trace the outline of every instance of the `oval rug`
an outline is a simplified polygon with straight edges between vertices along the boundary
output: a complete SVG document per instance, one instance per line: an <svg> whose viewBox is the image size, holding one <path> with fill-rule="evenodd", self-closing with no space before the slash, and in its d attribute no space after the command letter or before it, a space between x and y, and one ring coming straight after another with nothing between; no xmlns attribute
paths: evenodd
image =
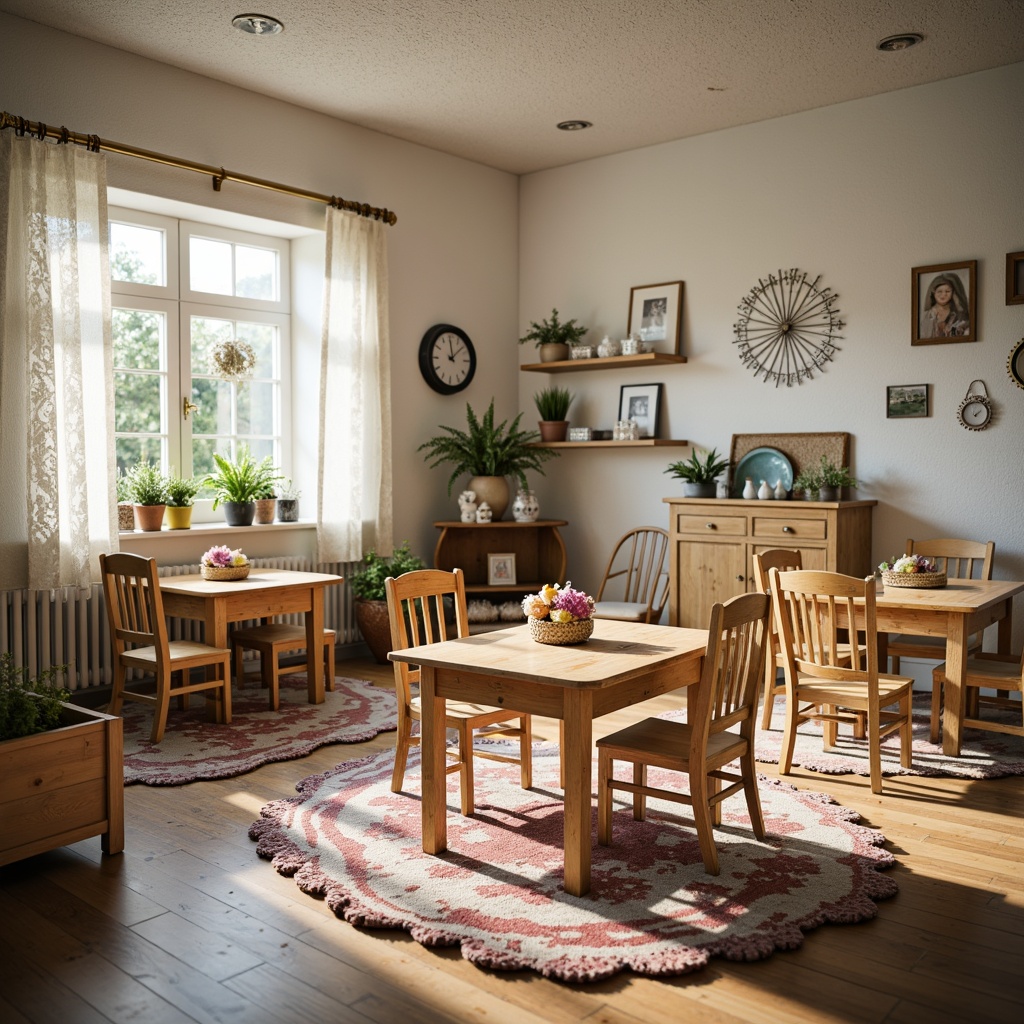
<svg viewBox="0 0 1024 1024"><path fill-rule="evenodd" d="M518 766L483 761L476 764L477 815L467 819L458 814L457 775L449 776L448 852L434 857L421 851L418 750L412 750L403 793L390 793L392 751L349 762L297 783L298 797L268 803L249 831L259 853L308 894L324 898L336 915L356 925L404 929L427 946L461 946L462 956L481 967L531 970L566 981L597 980L627 968L645 975L677 975L701 968L714 956L751 961L802 945L803 933L827 922L853 923L875 917L877 901L896 893L896 881L879 871L895 863L880 833L856 824L859 815L826 797L762 778L760 790L767 835L762 843L752 837L742 795L723 802L723 827L716 830L722 874L706 876L695 833L675 816L678 806L650 798L648 820L638 823L621 803L616 804L612 847L596 845L596 808L592 831L592 891L584 897L568 896L562 888L562 808L556 752L548 748L534 751L534 789L520 789ZM651 783L665 784L667 774L651 768Z"/></svg>

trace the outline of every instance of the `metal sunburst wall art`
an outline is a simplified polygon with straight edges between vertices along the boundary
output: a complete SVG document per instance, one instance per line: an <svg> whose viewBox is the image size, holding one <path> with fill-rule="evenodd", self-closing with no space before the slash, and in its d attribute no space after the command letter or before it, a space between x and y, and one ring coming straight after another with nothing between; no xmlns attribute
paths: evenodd
<svg viewBox="0 0 1024 1024"><path fill-rule="evenodd" d="M808 281L808 273L792 268L769 275L766 281L761 279L739 305L740 319L733 325L741 361L766 382L774 380L776 387L783 383L789 386L813 379L815 370L823 369L839 348L834 342L842 337L838 332L844 325L836 305L838 296L828 288L818 288L821 275Z"/></svg>

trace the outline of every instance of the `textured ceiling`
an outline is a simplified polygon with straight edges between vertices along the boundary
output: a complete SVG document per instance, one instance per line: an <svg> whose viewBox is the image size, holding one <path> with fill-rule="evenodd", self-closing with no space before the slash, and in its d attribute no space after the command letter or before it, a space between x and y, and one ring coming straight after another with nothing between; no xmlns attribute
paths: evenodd
<svg viewBox="0 0 1024 1024"><path fill-rule="evenodd" d="M1024 60L1024 0L365 0L256 0L256 10L285 22L285 33L270 38L242 34L229 25L233 14L253 11L246 0L228 4L215 0L0 0L2 11L503 170L523 173L908 87ZM924 43L900 53L879 53L875 44L886 35L912 31L924 34ZM582 132L558 132L556 122L584 118L595 126Z"/></svg>

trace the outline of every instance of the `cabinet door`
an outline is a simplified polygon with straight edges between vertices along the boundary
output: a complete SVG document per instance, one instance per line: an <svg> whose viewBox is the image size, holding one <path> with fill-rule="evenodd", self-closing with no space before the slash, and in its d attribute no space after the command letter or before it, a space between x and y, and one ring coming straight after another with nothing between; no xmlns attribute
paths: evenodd
<svg viewBox="0 0 1024 1024"><path fill-rule="evenodd" d="M677 626L707 629L712 606L744 592L746 588L746 555L744 542L724 543L700 540L676 541L674 554L676 574L672 597L676 607L670 609L670 621Z"/></svg>

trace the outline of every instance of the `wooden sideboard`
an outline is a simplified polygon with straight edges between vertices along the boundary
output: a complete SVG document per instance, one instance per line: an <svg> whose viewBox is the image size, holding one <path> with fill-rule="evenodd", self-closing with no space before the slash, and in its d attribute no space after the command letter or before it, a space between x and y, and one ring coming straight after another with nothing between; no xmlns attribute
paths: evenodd
<svg viewBox="0 0 1024 1024"><path fill-rule="evenodd" d="M669 623L677 627L706 628L713 605L755 588L753 554L772 548L800 549L804 568L829 570L863 578L872 572L872 511L877 501L841 501L837 502L722 499L691 499L676 497L662 499L669 506L670 564Z"/></svg>

